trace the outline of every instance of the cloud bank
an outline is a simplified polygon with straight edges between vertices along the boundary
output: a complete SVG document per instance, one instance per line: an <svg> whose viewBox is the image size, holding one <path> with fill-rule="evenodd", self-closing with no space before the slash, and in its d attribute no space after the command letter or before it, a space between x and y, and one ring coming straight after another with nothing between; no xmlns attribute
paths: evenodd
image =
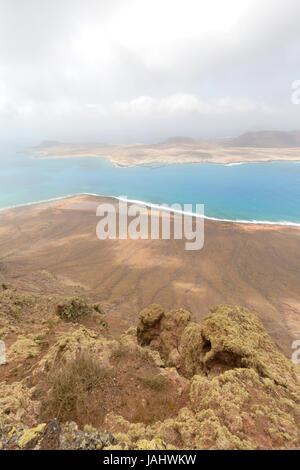
<svg viewBox="0 0 300 470"><path fill-rule="evenodd" d="M0 140L14 140L36 142L42 139L87 140L117 142L152 142L174 135L187 135L198 138L231 136L250 130L300 128L300 107L291 104L292 82L299 79L300 27L300 2L296 0L226 0L213 0L209 2L198 0L107 0L55 0L44 2L37 0L0 0Z"/></svg>

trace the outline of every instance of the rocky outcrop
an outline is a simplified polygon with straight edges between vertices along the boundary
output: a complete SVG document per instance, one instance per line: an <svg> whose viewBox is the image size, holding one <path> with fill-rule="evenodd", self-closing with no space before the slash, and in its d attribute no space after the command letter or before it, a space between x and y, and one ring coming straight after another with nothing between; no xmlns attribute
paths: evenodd
<svg viewBox="0 0 300 470"><path fill-rule="evenodd" d="M109 366L109 359L112 352L117 346L117 341L105 338L102 334L89 329L83 326L78 326L75 331L60 335L55 343L48 350L40 361L38 365L34 368L33 375L37 375L41 373L46 373L54 370L62 364L75 359L75 357L81 352L88 351L91 356L100 358L103 365Z"/></svg>
<svg viewBox="0 0 300 470"><path fill-rule="evenodd" d="M139 322L137 328L137 335L138 343L142 346L148 346L152 349L157 350L162 358L165 360L167 365L173 366L177 365L178 359L178 348L180 339L185 327L186 327L190 320L190 313L183 309L175 309L165 313L161 306L153 304L141 312L139 318Z"/></svg>
<svg viewBox="0 0 300 470"><path fill-rule="evenodd" d="M152 305L144 309L140 314L139 319L139 323L137 327L137 335L138 343L143 346L151 345L151 342L157 338L160 334L161 329L160 326L161 320L164 315L164 311L161 306L156 304L152 304Z"/></svg>
<svg viewBox="0 0 300 470"><path fill-rule="evenodd" d="M90 426L85 426L84 430L80 430L77 424L73 422L62 425L57 420L47 423L42 423L33 428L21 426L14 427L10 426L3 428L0 432L0 449L37 450L101 450L112 445L118 444L118 441L110 433L98 431Z"/></svg>
<svg viewBox="0 0 300 470"><path fill-rule="evenodd" d="M101 314L101 310L99 305L95 304L91 305L87 304L84 300L79 297L76 297L67 299L63 302L59 303L56 308L56 314L62 319L68 321L76 322L81 316L85 316L91 313L96 312Z"/></svg>
<svg viewBox="0 0 300 470"><path fill-rule="evenodd" d="M209 315L204 318L201 324L190 322L190 314L182 309L171 311L165 314L157 305L153 305L141 312L138 328L138 340L141 345L148 345L153 349L158 351L167 364L174 365L184 375L190 377L198 373L211 377L236 368L248 368L253 369L262 377L268 377L278 384L292 388L298 383L294 366L277 349L258 317L242 307L225 305L220 305L212 309Z"/></svg>
<svg viewBox="0 0 300 470"><path fill-rule="evenodd" d="M212 309L200 324L191 321L190 313L183 309L167 311L155 304L141 311L138 325L125 331L118 340L112 338L102 323L103 319L93 304L50 296L46 297L18 293L8 285L0 294L0 334L7 343L8 363L0 368L5 377L0 386L0 448L7 449L266 449L296 449L300 447L300 400L299 369L278 351L259 319L246 309L238 306L220 305ZM57 315L57 304L83 313L72 317L72 321Z"/></svg>
<svg viewBox="0 0 300 470"><path fill-rule="evenodd" d="M167 444L160 438L146 439L138 439L133 443L126 434L120 433L113 435L109 432L105 431L100 431L87 424L82 430L75 422L71 422L64 424L60 424L56 419L48 423L42 423L32 428L24 426L6 426L0 430L0 450L170 450L175 449L173 445Z"/></svg>
<svg viewBox="0 0 300 470"><path fill-rule="evenodd" d="M40 403L32 399L32 393L28 387L22 382L15 382L11 384L7 384L5 381L0 384L0 430L4 425L26 422L31 425L34 425L39 419Z"/></svg>

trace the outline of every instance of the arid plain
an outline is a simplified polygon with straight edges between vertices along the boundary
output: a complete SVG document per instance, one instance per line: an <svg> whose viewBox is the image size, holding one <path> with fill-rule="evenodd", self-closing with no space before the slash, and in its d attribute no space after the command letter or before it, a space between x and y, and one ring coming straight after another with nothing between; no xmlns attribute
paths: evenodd
<svg viewBox="0 0 300 470"><path fill-rule="evenodd" d="M185 251L184 246L185 240L97 240L96 227L99 220L96 216L96 206L104 200L117 205L117 201L88 196L77 196L72 198L2 211L0 221L0 280L10 282L21 290L46 294L80 295L91 301L100 302L113 334L117 335L127 327L136 323L140 310L151 303L158 303L168 309L180 306L190 311L193 319L200 320L216 304L235 304L247 307L261 318L267 330L279 348L290 358L292 340L300 337L300 228L283 226L244 224L205 221L205 241L203 249L198 251Z"/></svg>
<svg viewBox="0 0 300 470"><path fill-rule="evenodd" d="M217 163L226 165L250 162L293 161L300 161L299 145L300 139L298 131L295 139L283 132L285 138L279 133L262 134L260 133L246 134L236 138L212 141L198 141L185 137L177 137L155 144L118 145L94 143L76 143L44 142L32 150L37 158L97 158L101 157L106 158L116 165L122 167L157 164L161 165L191 163Z"/></svg>

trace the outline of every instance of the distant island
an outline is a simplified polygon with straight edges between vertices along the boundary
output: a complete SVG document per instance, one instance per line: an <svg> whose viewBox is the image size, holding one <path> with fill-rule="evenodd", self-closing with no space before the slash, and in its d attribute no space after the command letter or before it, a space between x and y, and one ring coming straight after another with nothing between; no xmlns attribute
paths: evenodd
<svg viewBox="0 0 300 470"><path fill-rule="evenodd" d="M92 157L96 158L103 157L108 159L113 163L119 166L128 166L162 164L205 163L234 164L250 162L287 161L300 161L300 131L285 132L281 131L262 131L246 133L238 137L212 140L195 140L189 137L173 137L161 142L152 144L115 144L93 143L66 143L54 141L45 141L32 149L36 158L79 158Z"/></svg>

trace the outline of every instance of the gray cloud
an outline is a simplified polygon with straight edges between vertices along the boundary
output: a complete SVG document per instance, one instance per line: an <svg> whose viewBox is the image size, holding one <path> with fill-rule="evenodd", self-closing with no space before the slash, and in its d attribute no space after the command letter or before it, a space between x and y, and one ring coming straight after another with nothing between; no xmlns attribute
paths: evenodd
<svg viewBox="0 0 300 470"><path fill-rule="evenodd" d="M262 1L213 0L209 3L198 0L152 0L102 0L50 0L0 0L0 139L16 139L35 142L44 139L122 141L155 141L171 135L185 134L195 137L211 137L232 135L254 129L291 129L300 127L300 106L291 105L291 83L299 78L300 26L300 4L298 0L268 0Z"/></svg>

